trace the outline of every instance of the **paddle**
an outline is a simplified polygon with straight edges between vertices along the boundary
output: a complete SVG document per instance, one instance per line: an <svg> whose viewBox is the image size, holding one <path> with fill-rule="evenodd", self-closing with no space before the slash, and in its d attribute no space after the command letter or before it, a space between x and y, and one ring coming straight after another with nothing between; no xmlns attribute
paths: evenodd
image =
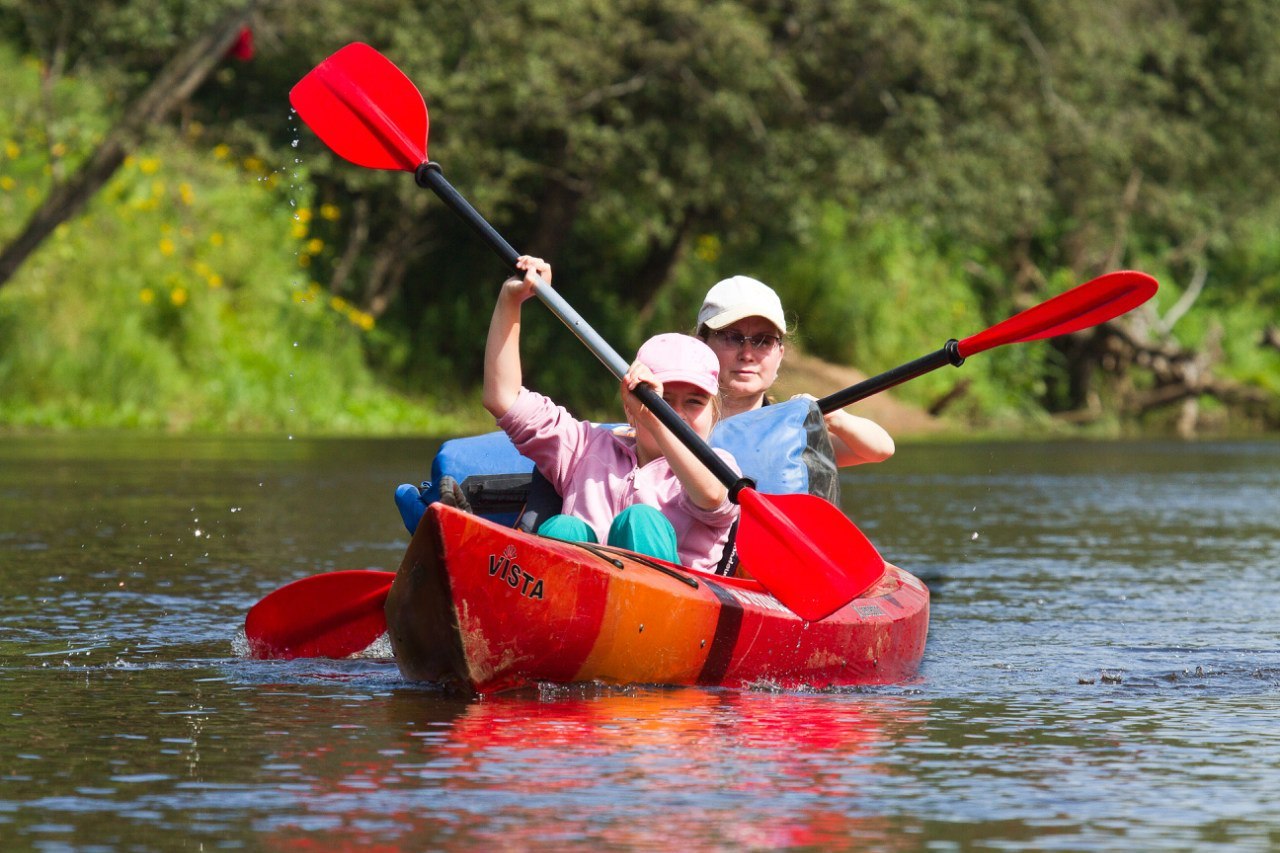
<svg viewBox="0 0 1280 853"><path fill-rule="evenodd" d="M363 650L387 630L384 603L396 573L370 570L342 570L310 576L288 584L270 593L249 610L245 625L250 657L262 659L275 658L321 657L342 658Z"/></svg>
<svg viewBox="0 0 1280 853"><path fill-rule="evenodd" d="M729 498L741 506L737 545L743 566L785 605L806 620L820 620L849 602L881 578L885 563L872 544L842 513L820 498L808 495L771 496L756 492L751 481L739 475L690 428L650 386L641 386L635 392L642 402L729 490ZM428 111L419 90L391 61L366 44L354 43L339 50L306 75L290 92L290 101L301 118L336 154L360 166L413 172L418 185L430 188L480 235L512 270L520 254L447 182L438 164L427 160ZM620 380L629 366L548 284L538 281L534 292Z"/></svg>
<svg viewBox="0 0 1280 853"><path fill-rule="evenodd" d="M1157 290L1157 281L1147 274L1135 271L1117 271L1102 275L1009 318L984 331L959 341L952 339L937 351L817 400L821 412L829 413L948 364L959 367L968 357L1002 345L1032 341L1075 332L1115 318L1148 300Z"/></svg>

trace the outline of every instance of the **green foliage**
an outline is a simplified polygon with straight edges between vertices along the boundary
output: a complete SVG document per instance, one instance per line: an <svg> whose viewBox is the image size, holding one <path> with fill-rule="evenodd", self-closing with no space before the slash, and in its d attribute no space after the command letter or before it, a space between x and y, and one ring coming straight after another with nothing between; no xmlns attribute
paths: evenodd
<svg viewBox="0 0 1280 853"><path fill-rule="evenodd" d="M723 274L743 271L777 284L809 351L874 372L933 350L1110 268L1145 267L1162 280L1159 310L1167 313L1198 270L1208 271L1204 293L1170 329L1171 341L1221 349L1220 375L1275 394L1276 352L1257 346L1263 327L1278 316L1276 198L1280 196L1280 6L1268 0L1120 0L1103 4L858 0L806 3L739 0L368 2L282 0L260 6L256 60L222 65L184 111L182 132L163 131L93 206L0 292L0 330L12 341L19 323L44 372L87 400L92 372L53 368L55 349L101 332L39 281L69 279L135 339L103 355L124 401L144 396L130 382L200 414L156 420L248 425L292 391L305 422L348 404L371 380L361 360L401 391L463 400L479 378L484 331L502 269L449 212L402 174L365 171L333 158L285 109L286 90L330 51L358 39L387 52L425 94L431 115L430 151L453 183L517 247L554 260L558 290L624 354L653 331L688 327L706 286ZM46 5L0 0L0 39L18 49L2 62L12 92L0 111L18 156L3 155L0 231L10 235L52 182L70 173L121 108L175 49L235 4L232 0L54 0ZM1007 347L902 387L907 398L930 402L963 379L973 383L961 414L980 421L1080 406L1079 377L1102 371L1084 346ZM528 310L526 377L560 399L603 414L616 405L616 388L583 347L539 308ZM166 184L159 208L126 221L116 210L147 199L154 180ZM34 363L0 343L0 377L13 381ZM297 389L329 372L342 398ZM70 255L101 257L101 269L72 273ZM281 219L290 199L313 213L309 222ZM216 225L228 236L221 255L202 242ZM312 370L302 361L317 350L336 363ZM196 192L192 206L173 194L183 180ZM147 158L160 161L159 177L137 174ZM143 404L104 405L113 418ZM225 279L211 289L201 263ZM153 257L166 236L174 254Z"/></svg>
<svg viewBox="0 0 1280 853"><path fill-rule="evenodd" d="M311 280L307 266L323 248L310 234L309 224L315 217L338 215L327 208L313 214L305 173L272 172L256 157L237 161L227 146L158 135L153 146L129 159L81 218L61 227L0 294L0 424L28 427L82 426L311 431L450 430L459 423L379 389L363 360L362 337L373 328L372 318ZM7 161L0 189L5 232L12 233L44 193L46 159L28 137L5 140ZM31 75L6 74L6 79L32 81ZM67 150L72 161L84 151ZM15 67L11 54L0 62Z"/></svg>

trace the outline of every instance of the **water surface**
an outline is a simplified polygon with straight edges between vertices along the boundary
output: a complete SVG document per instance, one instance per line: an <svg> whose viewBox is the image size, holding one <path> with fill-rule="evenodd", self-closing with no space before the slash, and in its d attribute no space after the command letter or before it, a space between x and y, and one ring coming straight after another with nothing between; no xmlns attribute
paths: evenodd
<svg viewBox="0 0 1280 853"><path fill-rule="evenodd" d="M408 540L390 497L396 484L425 478L434 445L424 441L174 439L103 436L0 439L0 784L0 841L6 850L449 848L769 848L1127 850L1274 849L1280 836L1280 444L1273 442L908 445L890 462L845 474L846 508L887 557L923 578L934 594L930 634L921 675L910 683L872 689L776 693L706 689L555 687L477 701L406 683L382 653L343 661L250 662L237 636L247 607L287 580L334 568L395 568Z"/></svg>

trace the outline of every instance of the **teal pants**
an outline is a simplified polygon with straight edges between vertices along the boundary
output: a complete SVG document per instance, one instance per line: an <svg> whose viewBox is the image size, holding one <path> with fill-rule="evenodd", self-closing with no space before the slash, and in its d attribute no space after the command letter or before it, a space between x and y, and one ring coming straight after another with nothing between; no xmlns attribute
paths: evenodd
<svg viewBox="0 0 1280 853"><path fill-rule="evenodd" d="M680 563L675 532L671 523L661 512L650 506L638 504L627 508L614 518L608 534L608 545L633 551L676 564ZM582 520L569 515L556 515L546 519L537 529L538 535L565 541L598 543L593 529Z"/></svg>

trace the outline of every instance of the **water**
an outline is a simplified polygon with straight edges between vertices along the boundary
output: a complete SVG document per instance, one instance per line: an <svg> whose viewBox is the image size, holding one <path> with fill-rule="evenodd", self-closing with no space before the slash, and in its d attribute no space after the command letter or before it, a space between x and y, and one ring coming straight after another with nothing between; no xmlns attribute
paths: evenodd
<svg viewBox="0 0 1280 853"><path fill-rule="evenodd" d="M248 606L285 581L330 568L395 567L408 540L390 498L395 484L424 479L434 446L415 441L106 438L0 439L0 830L0 848L42 850L559 848L577 844L616 849L857 848L875 850L1269 850L1280 843L1280 443L1202 443L907 445L892 462L845 475L847 509L887 556L927 581L934 595L929 643L919 679L890 687L822 693L571 686L472 701L404 682L385 658L260 663L242 658L238 633Z"/></svg>

